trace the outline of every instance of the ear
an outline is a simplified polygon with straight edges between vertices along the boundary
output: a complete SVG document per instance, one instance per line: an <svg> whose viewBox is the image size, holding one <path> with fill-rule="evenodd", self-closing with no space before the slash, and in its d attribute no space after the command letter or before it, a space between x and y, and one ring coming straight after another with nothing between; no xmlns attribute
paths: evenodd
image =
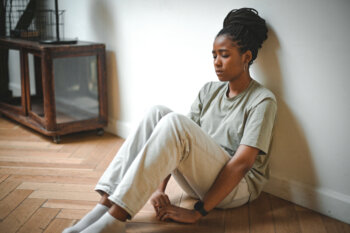
<svg viewBox="0 0 350 233"><path fill-rule="evenodd" d="M247 64L251 61L252 57L252 52L249 50L247 50L244 54L243 52L242 59L243 57L243 63L246 64Z"/></svg>

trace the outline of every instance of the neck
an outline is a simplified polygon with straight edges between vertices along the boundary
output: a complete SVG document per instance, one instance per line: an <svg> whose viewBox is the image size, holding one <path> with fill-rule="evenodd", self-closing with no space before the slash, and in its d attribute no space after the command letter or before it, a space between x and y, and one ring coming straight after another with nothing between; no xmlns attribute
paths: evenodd
<svg viewBox="0 0 350 233"><path fill-rule="evenodd" d="M227 94L228 97L231 98L238 95L246 89L247 89L252 79L250 76L249 72L245 72L240 78L233 80L229 82L229 91Z"/></svg>

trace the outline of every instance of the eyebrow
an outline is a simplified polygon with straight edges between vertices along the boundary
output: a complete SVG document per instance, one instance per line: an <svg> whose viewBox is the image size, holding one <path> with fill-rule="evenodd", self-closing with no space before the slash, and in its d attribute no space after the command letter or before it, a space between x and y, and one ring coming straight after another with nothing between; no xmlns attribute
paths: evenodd
<svg viewBox="0 0 350 233"><path fill-rule="evenodd" d="M218 49L218 52L226 52L230 50L227 49ZM213 50L212 49L212 53L215 53L217 51Z"/></svg>

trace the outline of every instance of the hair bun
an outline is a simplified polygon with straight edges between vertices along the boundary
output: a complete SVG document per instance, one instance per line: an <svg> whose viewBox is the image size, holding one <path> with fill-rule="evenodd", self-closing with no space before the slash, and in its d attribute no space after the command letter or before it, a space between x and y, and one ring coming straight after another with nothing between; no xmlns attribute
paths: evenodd
<svg viewBox="0 0 350 233"><path fill-rule="evenodd" d="M236 25L241 25L247 28L249 32L253 33L260 41L260 48L263 41L267 39L267 29L265 20L258 15L258 11L252 8L241 8L239 9L235 9L229 12L227 16L226 16L224 20L223 25L224 28L238 26Z"/></svg>

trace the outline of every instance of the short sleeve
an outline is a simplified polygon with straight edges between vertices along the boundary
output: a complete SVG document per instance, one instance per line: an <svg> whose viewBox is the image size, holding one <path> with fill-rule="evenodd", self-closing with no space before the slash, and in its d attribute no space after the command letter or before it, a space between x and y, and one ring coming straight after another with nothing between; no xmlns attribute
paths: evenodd
<svg viewBox="0 0 350 233"><path fill-rule="evenodd" d="M211 84L209 83L208 83L204 85L199 92L194 102L192 103L190 111L187 115L189 118L193 120L196 124L200 126L200 118L203 106L203 99L207 92L208 86Z"/></svg>
<svg viewBox="0 0 350 233"><path fill-rule="evenodd" d="M254 108L250 110L245 126L242 138L240 144L246 145L260 149L261 153L266 154L268 153L269 148L272 137L272 133L276 116L277 109L277 105L275 101L271 99L265 99L254 107Z"/></svg>

